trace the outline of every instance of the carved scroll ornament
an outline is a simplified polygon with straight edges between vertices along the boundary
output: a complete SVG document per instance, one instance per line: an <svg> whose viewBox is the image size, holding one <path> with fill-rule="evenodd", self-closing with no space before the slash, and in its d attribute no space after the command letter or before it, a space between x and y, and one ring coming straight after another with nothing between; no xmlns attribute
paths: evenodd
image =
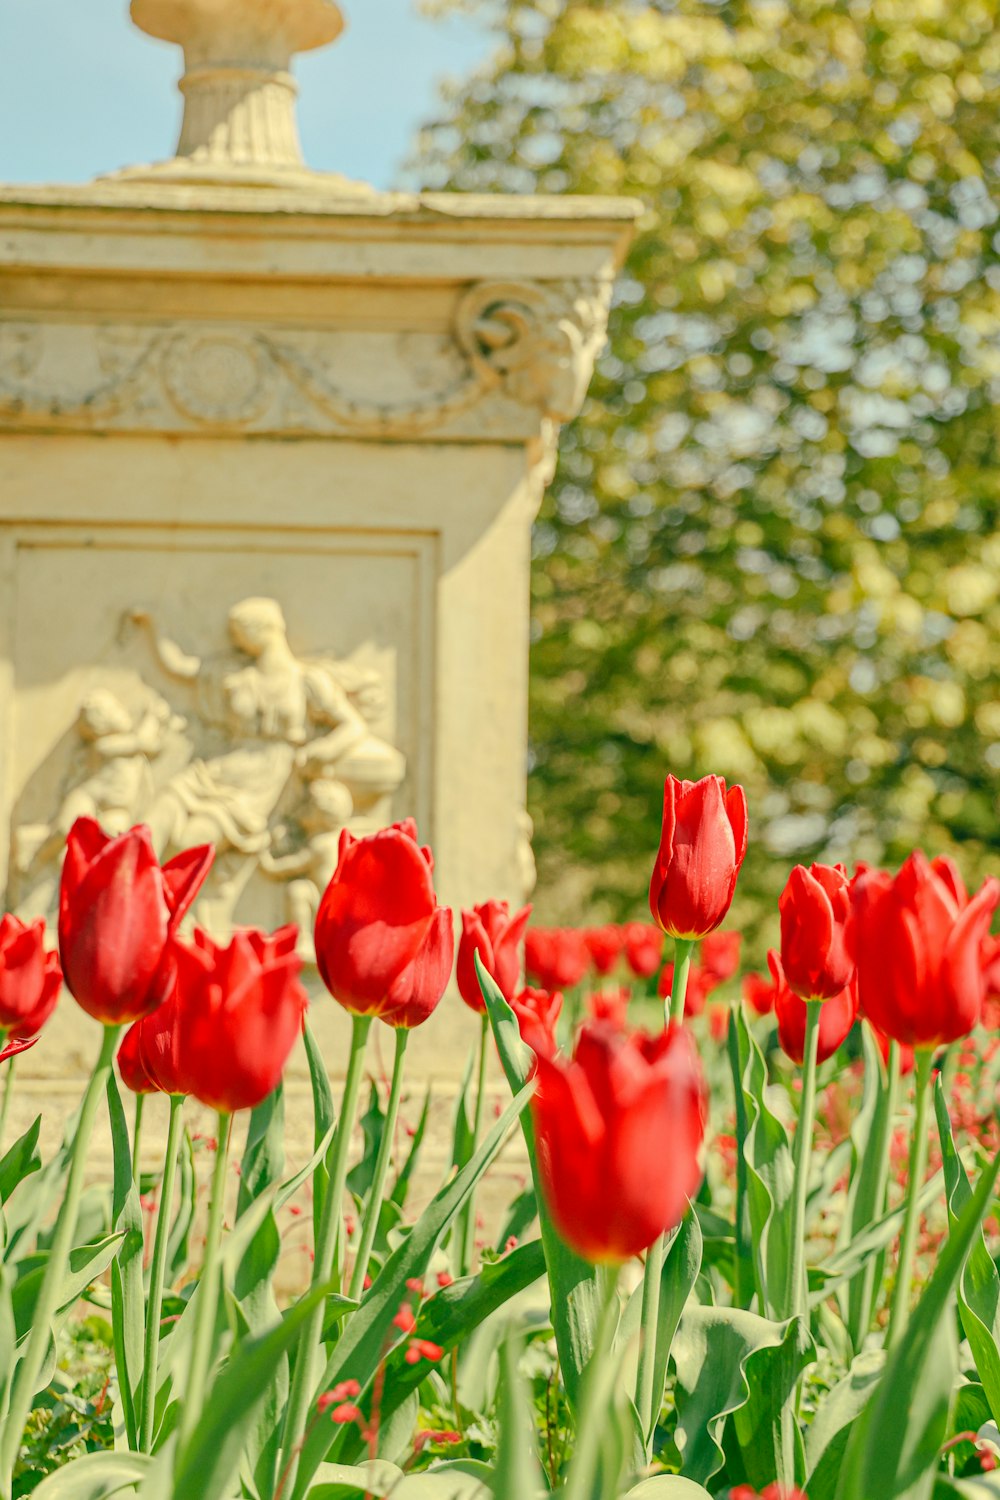
<svg viewBox="0 0 1000 1500"><path fill-rule="evenodd" d="M396 384L412 394L377 400L350 386L351 359L345 358L342 334L275 328L257 331L230 325L101 324L13 321L0 324L0 426L53 425L75 429L311 431L367 437L401 437L435 433L490 432L520 422L526 437L541 423L565 423L580 409L597 355L604 341L611 282L580 283L485 282L472 285L458 302L451 336L399 334L386 356Z"/></svg>

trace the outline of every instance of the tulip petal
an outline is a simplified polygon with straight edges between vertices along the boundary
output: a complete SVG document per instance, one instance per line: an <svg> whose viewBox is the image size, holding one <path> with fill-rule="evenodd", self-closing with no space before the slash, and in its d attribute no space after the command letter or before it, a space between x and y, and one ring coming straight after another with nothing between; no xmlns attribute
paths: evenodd
<svg viewBox="0 0 1000 1500"><path fill-rule="evenodd" d="M453 920L451 909L442 907L436 910L424 941L414 958L397 976L387 992L385 1008L379 1012L381 1019L390 1025L410 1029L422 1023L433 1013L446 989L454 960Z"/></svg>
<svg viewBox="0 0 1000 1500"><path fill-rule="evenodd" d="M213 845L202 845L186 850L170 859L162 868L165 897L170 915L170 929L174 930L183 918L197 895L213 862L215 851Z"/></svg>

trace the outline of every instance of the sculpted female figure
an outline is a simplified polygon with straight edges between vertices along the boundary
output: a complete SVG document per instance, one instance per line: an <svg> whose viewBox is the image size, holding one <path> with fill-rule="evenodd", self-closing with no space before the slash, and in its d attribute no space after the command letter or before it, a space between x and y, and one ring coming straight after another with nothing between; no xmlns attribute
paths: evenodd
<svg viewBox="0 0 1000 1500"><path fill-rule="evenodd" d="M325 664L299 661L290 648L282 610L273 598L249 598L233 606L226 620L233 651L204 659L185 653L176 643L158 634L147 611L134 610L130 618L148 631L158 661L165 672L196 687L201 717L210 730L211 749L179 770L156 795L147 817L159 855L208 841L217 848L212 885L199 900L198 921L222 935L230 927L236 903L270 841L269 823L311 737L322 735L325 760L335 762L370 735L365 719Z"/></svg>

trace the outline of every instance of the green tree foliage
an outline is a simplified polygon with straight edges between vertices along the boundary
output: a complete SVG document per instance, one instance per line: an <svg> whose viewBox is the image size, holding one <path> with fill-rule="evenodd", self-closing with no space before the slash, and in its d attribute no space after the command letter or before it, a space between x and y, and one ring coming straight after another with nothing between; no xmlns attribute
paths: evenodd
<svg viewBox="0 0 1000 1500"><path fill-rule="evenodd" d="M970 881L995 864L1000 763L1000 458L995 407L1000 397L1000 2L990 0L466 0L498 36L492 64L445 98L444 117L423 135L419 171L425 184L454 189L636 194L649 206L613 310L611 338L581 418L563 434L559 469L538 521L535 552L531 794L546 915L571 919L641 910L664 771L692 778L713 770L744 782L751 805L751 845L735 918L752 924L768 915L792 859L899 861L913 845L956 853Z"/></svg>

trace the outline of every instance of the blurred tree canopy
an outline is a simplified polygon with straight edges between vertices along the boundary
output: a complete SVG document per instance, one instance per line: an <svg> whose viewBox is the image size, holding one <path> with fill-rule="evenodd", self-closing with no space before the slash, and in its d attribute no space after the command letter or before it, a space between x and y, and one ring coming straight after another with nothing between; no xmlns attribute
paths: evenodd
<svg viewBox="0 0 1000 1500"><path fill-rule="evenodd" d="M638 194L649 207L612 312L611 338L581 418L563 433L559 469L537 524L533 592L531 809L536 822L541 914L570 921L640 912L657 837L661 778L718 772L747 786L752 840L734 916L753 927L771 916L790 863L815 859L898 863L914 844L955 854L970 882L996 865L1000 763L1000 458L996 407L1000 393L1000 0L464 0L498 35L493 63L445 97L442 119L424 132L417 170L426 186L479 190Z"/></svg>

